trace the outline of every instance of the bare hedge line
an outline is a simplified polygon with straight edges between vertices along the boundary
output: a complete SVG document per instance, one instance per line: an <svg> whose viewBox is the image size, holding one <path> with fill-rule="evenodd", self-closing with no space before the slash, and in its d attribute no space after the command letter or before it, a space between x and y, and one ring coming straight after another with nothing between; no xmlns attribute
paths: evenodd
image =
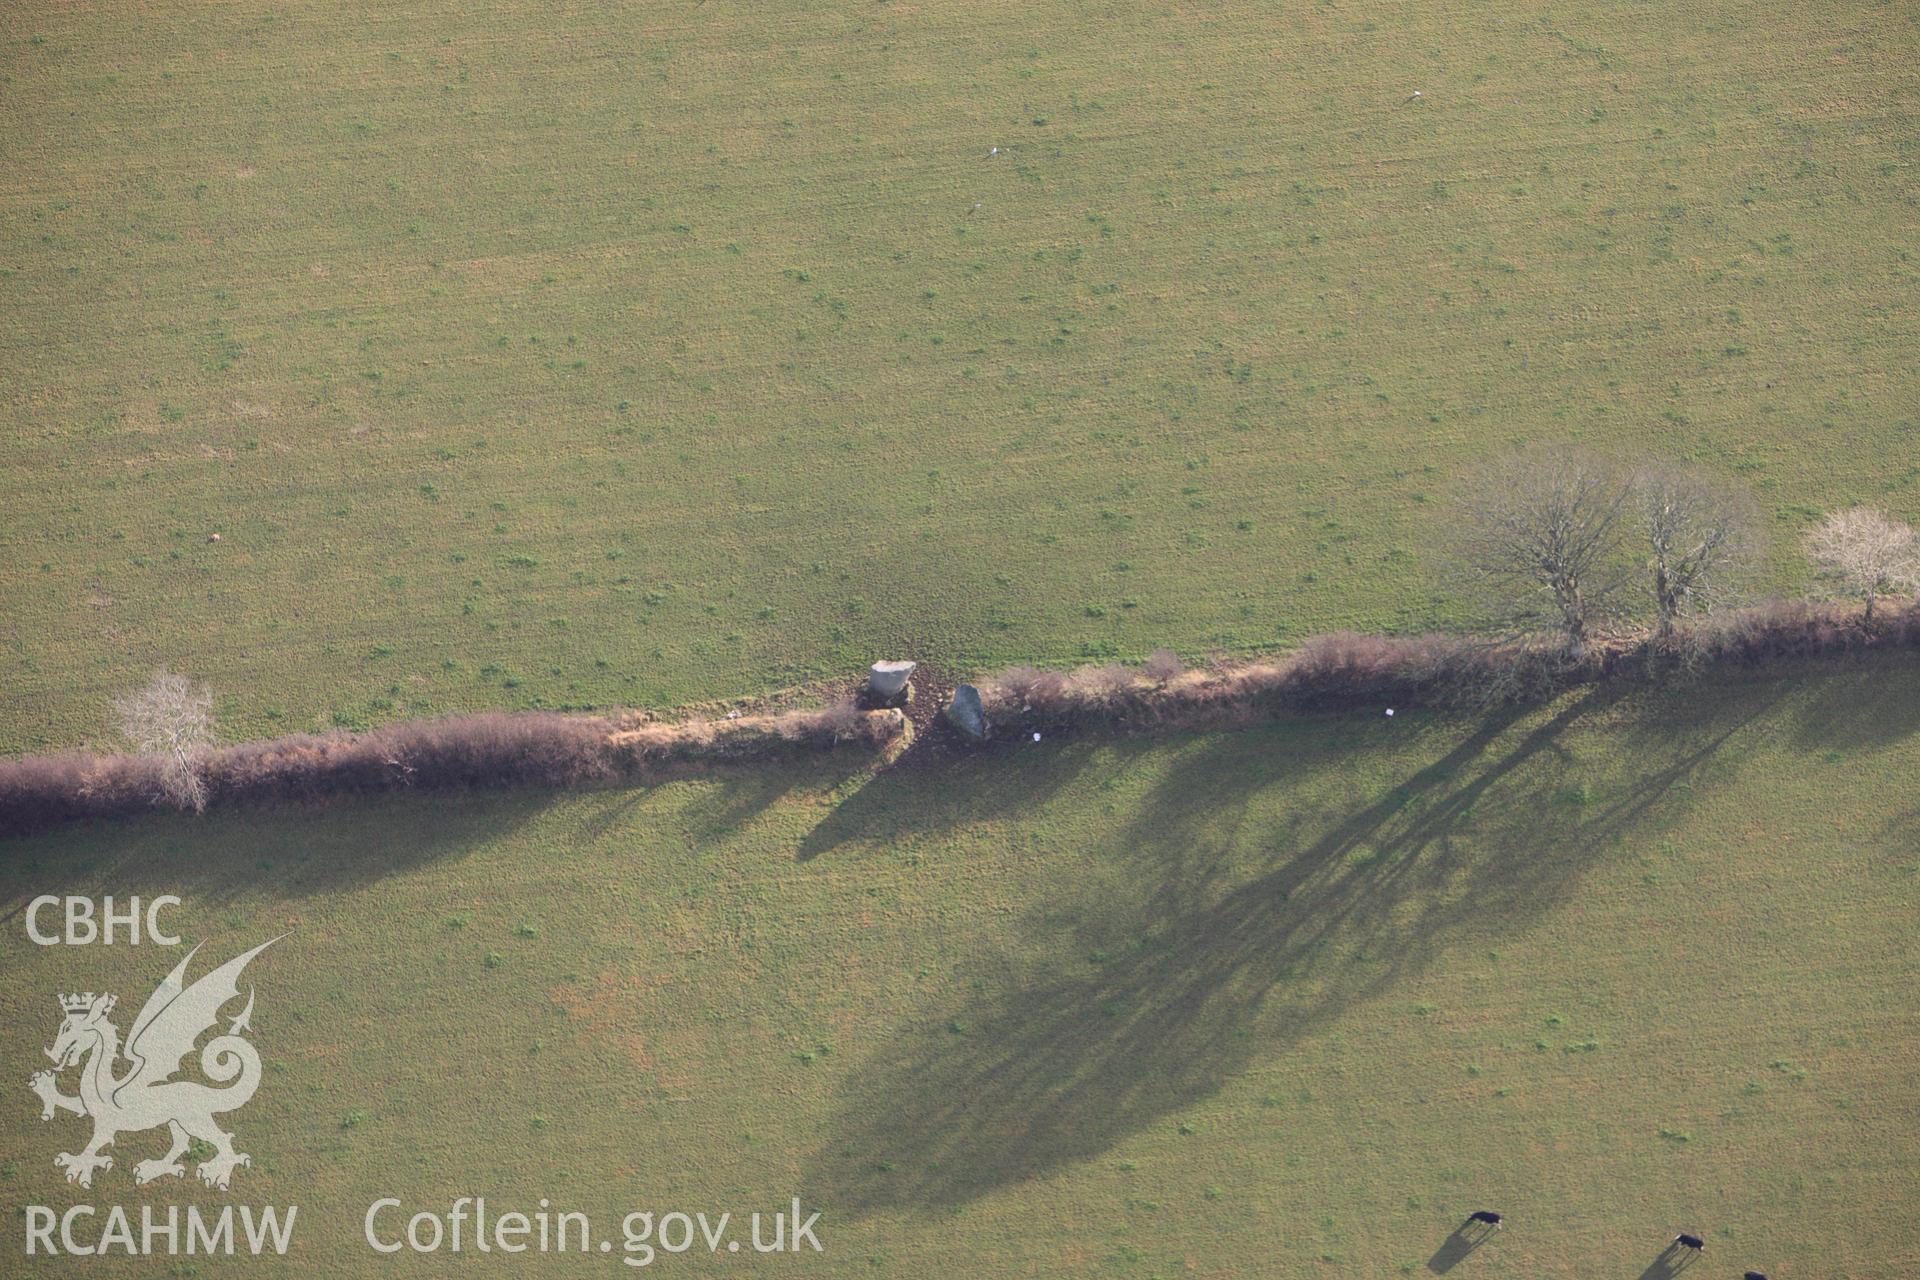
<svg viewBox="0 0 1920 1280"><path fill-rule="evenodd" d="M210 750L196 762L210 806L278 803L413 789L573 788L643 778L678 765L764 759L798 748L822 749L844 744L877 750L903 733L906 720L896 711L864 711L848 703L824 709L715 721L653 722L640 717L498 712L406 721L364 733L291 736ZM0 763L0 835L20 834L64 822L178 808L155 757L67 752Z"/></svg>
<svg viewBox="0 0 1920 1280"><path fill-rule="evenodd" d="M1859 607L1783 601L1698 622L1668 637L1622 636L1595 643L1577 657L1551 639L1492 640L1441 634L1401 637L1340 633L1315 637L1287 656L1188 669L1164 651L1139 668L1107 663L1064 672L1016 666L979 682L990 720L1069 731L1145 727L1214 728L1287 712L1379 707L1473 707L1540 700L1577 685L1608 679L1678 678L1710 668L1752 667L1872 650L1920 647L1920 604L1867 616ZM658 721L641 716L501 712L407 721L365 733L292 736L210 750L195 761L210 805L267 804L414 789L574 788L663 775L678 767L772 759L786 752L848 746L878 752L907 733L907 719L897 710L867 711L849 702L823 709L715 720ZM0 762L0 837L72 821L177 808L157 757L68 752Z"/></svg>
<svg viewBox="0 0 1920 1280"><path fill-rule="evenodd" d="M1717 616L1678 629L1668 637L1640 634L1604 638L1575 657L1557 638L1492 639L1443 634L1397 637L1344 632L1315 637L1284 657L1183 670L1162 653L1138 669L1115 663L1061 672L1022 666L1006 670L979 682L989 718L1064 731L1099 724L1200 727L1237 723L1276 713L1373 707L1475 707L1536 701L1575 686L1605 679L1679 679L1712 668L1740 668L1879 649L1920 648L1920 604L1867 617L1857 606L1781 601Z"/></svg>

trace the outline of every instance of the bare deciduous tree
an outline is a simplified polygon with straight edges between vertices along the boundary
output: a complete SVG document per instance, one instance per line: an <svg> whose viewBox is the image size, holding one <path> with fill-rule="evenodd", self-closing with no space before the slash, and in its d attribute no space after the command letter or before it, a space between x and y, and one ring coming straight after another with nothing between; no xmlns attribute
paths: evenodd
<svg viewBox="0 0 1920 1280"><path fill-rule="evenodd" d="M1655 612L1657 633L1663 640L1672 636L1678 619L1732 601L1754 559L1756 518L1750 494L1696 473L1664 470L1643 473L1634 481L1634 501L1646 554L1647 584Z"/></svg>
<svg viewBox="0 0 1920 1280"><path fill-rule="evenodd" d="M212 696L204 686L196 687L185 677L160 669L147 686L115 700L121 729L134 752L155 758L161 765L161 786L168 799L181 808L200 813L206 806L206 787L201 771L202 758L212 742Z"/></svg>
<svg viewBox="0 0 1920 1280"><path fill-rule="evenodd" d="M1866 616L1871 618L1878 595L1920 587L1920 535L1909 525L1872 508L1860 507L1830 514L1807 534L1808 553L1825 575L1838 581L1845 593L1863 598Z"/></svg>
<svg viewBox="0 0 1920 1280"><path fill-rule="evenodd" d="M1617 468L1581 454L1534 451L1495 466L1460 502L1455 563L1458 575L1495 623L1520 631L1548 626L1562 634L1567 651L1577 657L1586 651L1595 627L1619 612L1620 590L1627 576L1622 517L1630 487Z"/></svg>
<svg viewBox="0 0 1920 1280"><path fill-rule="evenodd" d="M1184 672L1185 666L1178 656L1168 649L1160 648L1152 653L1141 668L1141 673L1158 684L1164 685Z"/></svg>

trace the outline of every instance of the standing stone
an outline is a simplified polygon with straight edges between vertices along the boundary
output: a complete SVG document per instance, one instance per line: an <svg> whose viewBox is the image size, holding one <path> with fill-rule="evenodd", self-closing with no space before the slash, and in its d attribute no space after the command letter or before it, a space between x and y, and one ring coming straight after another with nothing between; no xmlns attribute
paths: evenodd
<svg viewBox="0 0 1920 1280"><path fill-rule="evenodd" d="M960 684L955 690L946 714L950 722L966 736L976 741L984 741L989 735L989 727L980 693L976 687L970 684Z"/></svg>
<svg viewBox="0 0 1920 1280"><path fill-rule="evenodd" d="M914 661L880 661L872 664L869 671L868 690L874 699L883 703L891 701L900 695L917 666Z"/></svg>

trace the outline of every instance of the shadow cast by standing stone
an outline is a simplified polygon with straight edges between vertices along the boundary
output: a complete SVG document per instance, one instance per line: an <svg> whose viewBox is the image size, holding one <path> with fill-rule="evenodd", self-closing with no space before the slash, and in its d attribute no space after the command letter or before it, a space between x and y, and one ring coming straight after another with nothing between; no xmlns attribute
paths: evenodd
<svg viewBox="0 0 1920 1280"><path fill-rule="evenodd" d="M1150 750L1151 744L1081 742L1019 750L1017 762L1010 752L992 750L957 757L936 775L915 771L880 771L840 802L800 843L795 857L803 863L848 847L893 840L905 820L923 835L964 826L987 814L1000 821L1029 812L1074 780L1101 751L1119 760Z"/></svg>

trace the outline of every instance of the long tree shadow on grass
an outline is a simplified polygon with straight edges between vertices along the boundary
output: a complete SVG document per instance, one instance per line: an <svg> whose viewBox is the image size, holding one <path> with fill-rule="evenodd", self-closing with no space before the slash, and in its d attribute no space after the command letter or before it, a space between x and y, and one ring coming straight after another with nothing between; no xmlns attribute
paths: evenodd
<svg viewBox="0 0 1920 1280"><path fill-rule="evenodd" d="M1436 951L1478 935L1509 932L1565 899L1593 857L1660 807L1776 695L1763 685L1743 691L1638 722L1605 757L1611 773L1596 785L1561 743L1570 726L1606 710L1609 696L1591 692L1554 713L1495 715L1464 736L1434 734L1436 755L1386 791L1358 797L1314 832L1290 832L1287 819L1247 817L1247 797L1293 766L1259 754L1259 734L1223 734L1184 754L1141 808L1125 843L1146 887L1139 902L1112 907L1136 944L1095 964L1083 953L1025 969L920 1021L853 1075L832 1140L809 1173L812 1201L852 1214L898 1207L936 1210L1097 1155L1125 1136L1212 1093L1257 1056L1272 1056L1426 963ZM1249 869L1248 846L1270 852ZM1222 842L1243 850L1237 865Z"/></svg>

